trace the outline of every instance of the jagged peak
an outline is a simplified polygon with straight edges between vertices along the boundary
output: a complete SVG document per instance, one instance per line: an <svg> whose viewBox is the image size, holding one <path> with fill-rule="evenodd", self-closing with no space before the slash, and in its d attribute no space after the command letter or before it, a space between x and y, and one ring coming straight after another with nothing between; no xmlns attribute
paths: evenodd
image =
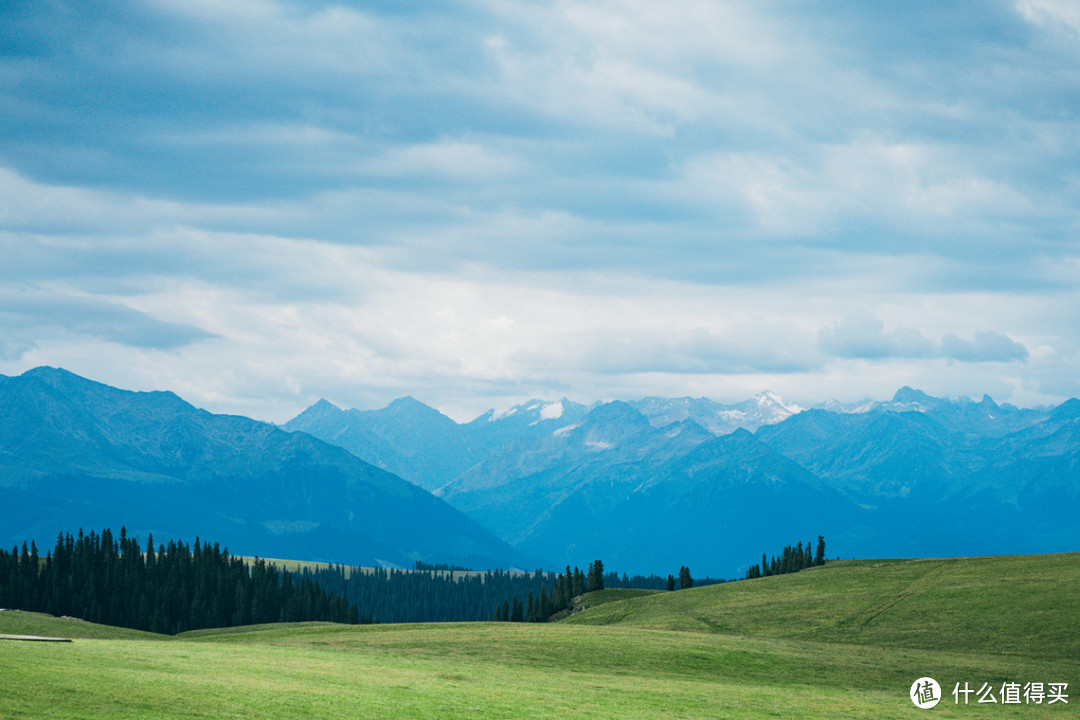
<svg viewBox="0 0 1080 720"><path fill-rule="evenodd" d="M754 396L753 400L757 403L757 405L763 407L769 405L778 407L793 414L796 414L803 411L802 407L794 403L787 401L778 394L767 389Z"/></svg>
<svg viewBox="0 0 1080 720"><path fill-rule="evenodd" d="M891 402L904 404L913 403L923 403L934 399L924 392L905 385L898 390L894 395Z"/></svg>

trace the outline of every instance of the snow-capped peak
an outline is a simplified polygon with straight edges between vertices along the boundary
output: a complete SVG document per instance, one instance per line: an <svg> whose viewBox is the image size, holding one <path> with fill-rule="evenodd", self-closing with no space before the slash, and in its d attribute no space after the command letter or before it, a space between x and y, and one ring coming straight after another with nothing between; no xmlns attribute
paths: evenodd
<svg viewBox="0 0 1080 720"><path fill-rule="evenodd" d="M791 414L796 414L801 413L804 409L797 404L788 402L775 393L769 390L766 390L757 394L754 399L759 407L766 407L770 406L777 407Z"/></svg>

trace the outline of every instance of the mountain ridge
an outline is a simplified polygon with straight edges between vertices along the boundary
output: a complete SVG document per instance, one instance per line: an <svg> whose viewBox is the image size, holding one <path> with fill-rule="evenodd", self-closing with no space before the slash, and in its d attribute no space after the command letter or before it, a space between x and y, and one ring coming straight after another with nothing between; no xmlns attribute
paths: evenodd
<svg viewBox="0 0 1080 720"><path fill-rule="evenodd" d="M1066 551L1080 543L1071 509L1080 498L1080 399L1051 408L1019 409L984 396L981 400L936 398L906 386L885 401L853 412L798 408L779 421L717 435L698 422L687 399L665 405L652 397L647 408L623 401L593 404L535 400L460 424L410 396L373 411L345 410L322 398L281 428L239 416L213 415L168 392L134 393L87 380L61 370L40 367L14 379L0 376L0 501L12 510L0 520L0 539L36 532L48 541L79 503L97 512L86 526L131 525L124 509L181 536L212 533L236 546L255 539L279 555L304 542L313 560L349 543L377 563L410 564L413 558L474 564L479 556L505 563L554 562L554 568L599 558L625 572L655 572L689 563L713 575L737 576L765 550L824 533L837 551L889 556L1003 554ZM195 533L172 522L166 509L203 522ZM793 407L767 392L750 399L756 407ZM658 420L673 409L686 416L666 424ZM693 411L707 419L717 407L706 404Z"/></svg>
<svg viewBox="0 0 1080 720"><path fill-rule="evenodd" d="M190 405L171 392L137 393L113 388L55 368L40 368L16 377L0 377L0 504L9 510L0 517L0 537L51 540L56 532L77 527L126 526L163 536L184 537L213 534L238 553L272 555L303 549L306 556L338 562L411 565L414 559L446 561L449 556L505 567L525 558L474 522L409 482L372 466L339 447L304 433L293 433L241 416L215 415Z"/></svg>
<svg viewBox="0 0 1080 720"><path fill-rule="evenodd" d="M657 565L637 566L633 562L674 563L680 557L707 563L723 554L749 561L762 549L827 531L836 546L876 554L973 554L1067 550L1080 540L1080 534L1055 506L1038 518L1032 509L1048 502L1052 492L1073 497L1080 445L1073 419L1080 419L1080 401L1068 401L1055 408L1022 409L990 399L938 398L904 385L887 401L863 401L839 410L795 407L767 391L739 404L723 406L703 398L651 398L560 408L558 420L541 418L549 403L532 400L502 414L490 411L460 428L484 428L486 440L472 442L481 460L434 490L437 494L518 548L535 553L542 549L577 563L579 553L602 557L628 570L654 571ZM712 422L734 406L783 408L783 415L723 434L712 433L697 421ZM701 523L737 540L700 540ZM766 534L727 511L733 505L768 529ZM740 453L718 451L721 446L741 448ZM741 572L741 564L722 572Z"/></svg>

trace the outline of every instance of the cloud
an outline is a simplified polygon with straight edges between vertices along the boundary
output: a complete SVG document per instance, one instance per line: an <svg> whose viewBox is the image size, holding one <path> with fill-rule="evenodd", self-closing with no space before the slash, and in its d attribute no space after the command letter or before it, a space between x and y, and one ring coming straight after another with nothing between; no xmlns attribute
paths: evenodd
<svg viewBox="0 0 1080 720"><path fill-rule="evenodd" d="M130 347L161 350L174 350L198 341L213 338L214 334L188 324L164 321L120 304L91 296L65 295L54 290L48 291L37 288L0 292L0 323L15 338L4 345L13 356L4 359L16 359L35 347L43 339L53 340L60 336L78 336L98 338Z"/></svg>
<svg viewBox="0 0 1080 720"><path fill-rule="evenodd" d="M310 3L291 0L162 0L114 5L57 0L4 9L0 48L0 301L0 362L12 372L32 363L67 365L101 379L179 390L217 409L283 414L314 394L373 404L407 392L479 412L471 396L512 400L515 393L581 393L583 398L698 393L740 399L765 387L888 396L902 383L943 392L1008 392L1032 402L1079 390L1075 374L1080 254L1080 104L1076 10L1063 0L989 4L976 13L958 4L742 4L694 0L666 6L644 0Z"/></svg>
<svg viewBox="0 0 1080 720"><path fill-rule="evenodd" d="M0 361L5 361L7 362L20 360L24 355L36 346L32 341L15 339L9 337L0 340Z"/></svg>
<svg viewBox="0 0 1080 720"><path fill-rule="evenodd" d="M965 340L952 333L945 334L937 344L916 330L901 328L885 333L883 321L870 313L849 315L818 332L818 344L823 352L841 358L873 360L946 358L968 363L1025 361L1030 357L1027 349L1006 335L990 331L975 332L973 340Z"/></svg>
<svg viewBox="0 0 1080 720"><path fill-rule="evenodd" d="M1080 8L1068 0L1018 0L1016 6L1022 15L1032 23L1065 29L1080 37Z"/></svg>
<svg viewBox="0 0 1080 720"><path fill-rule="evenodd" d="M946 357L964 362L1002 362L1025 361L1029 358L1029 351L1021 344L1002 334L989 331L975 332L973 340L966 340L952 334L945 335L941 341L941 352Z"/></svg>
<svg viewBox="0 0 1080 720"><path fill-rule="evenodd" d="M888 333L884 332L884 323L878 318L870 314L848 315L842 320L820 330L818 334L818 344L824 352L843 358L883 359L888 358L929 358L936 354L935 344L916 330L900 328Z"/></svg>
<svg viewBox="0 0 1080 720"><path fill-rule="evenodd" d="M745 328L730 329L725 332L714 332L701 328L683 331L640 331L626 330L591 333L588 338L582 338L581 355L567 360L588 371L615 375L663 373L709 375L714 374L734 375L756 373L784 374L809 371L820 367L820 359L813 353L807 353L804 338L791 334L789 329L758 327L751 333Z"/></svg>

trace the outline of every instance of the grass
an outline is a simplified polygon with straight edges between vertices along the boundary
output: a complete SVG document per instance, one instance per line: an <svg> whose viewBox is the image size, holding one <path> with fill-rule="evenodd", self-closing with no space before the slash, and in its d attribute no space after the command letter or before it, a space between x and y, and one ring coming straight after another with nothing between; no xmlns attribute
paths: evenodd
<svg viewBox="0 0 1080 720"><path fill-rule="evenodd" d="M635 589L613 588L586 593L581 596L577 605L583 608L588 608L615 602L653 595L662 592L658 590L644 589Z"/></svg>
<svg viewBox="0 0 1080 720"><path fill-rule="evenodd" d="M1080 658L1080 553L1052 555L923 560L847 561L792 574L647 596L592 608L567 620L571 623L607 625L873 645L1019 655L1048 658Z"/></svg>
<svg viewBox="0 0 1080 720"><path fill-rule="evenodd" d="M146 632L91 623L75 619L57 618L47 614L5 610L0 613L0 634L25 635L88 639L158 639L162 636Z"/></svg>
<svg viewBox="0 0 1080 720"><path fill-rule="evenodd" d="M883 607L872 619L890 613L895 622L924 618L903 608L916 597L929 609L990 610L999 599L987 574L1007 570L1034 578L1043 576L1042 560L1020 561L1017 567L964 561L922 578L905 563L851 563L767 580L618 599L608 591L598 597L609 600L564 623L535 625L499 623L345 626L321 623L270 625L188 633L170 638L9 611L0 613L0 633L76 636L72 644L0 642L0 718L270 718L736 718L926 717L906 697L913 680L926 674L940 681L947 696L933 712L939 717L1077 717L1078 696L1067 705L955 706L950 692L955 682L1069 682L1074 695L1080 685L1080 656L1047 644L1045 653L1018 640L1021 633L1074 616L1075 585L1051 583L1022 591L1019 604L1008 601L1016 626L990 623L981 633L969 618L947 648L926 632L851 632L867 616L866 607ZM1001 632L1017 652L987 650L989 634ZM1057 643L1072 648L1078 625L1058 626ZM814 613L850 609L846 625ZM1038 617L1057 603L1063 615ZM796 611L790 624L786 637L783 616ZM772 594L779 607L764 602Z"/></svg>

